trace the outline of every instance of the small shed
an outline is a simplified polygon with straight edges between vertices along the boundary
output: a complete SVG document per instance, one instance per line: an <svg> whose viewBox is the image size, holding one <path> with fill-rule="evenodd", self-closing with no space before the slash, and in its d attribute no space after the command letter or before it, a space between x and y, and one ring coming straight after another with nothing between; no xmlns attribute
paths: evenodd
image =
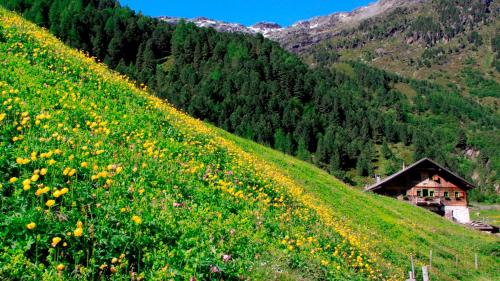
<svg viewBox="0 0 500 281"><path fill-rule="evenodd" d="M424 158L394 174L382 180L378 178L376 183L366 188L366 191L393 197L420 207L424 208L458 222L463 223L469 223L470 220L467 197L467 191L475 187L474 185L451 171L428 158Z"/></svg>

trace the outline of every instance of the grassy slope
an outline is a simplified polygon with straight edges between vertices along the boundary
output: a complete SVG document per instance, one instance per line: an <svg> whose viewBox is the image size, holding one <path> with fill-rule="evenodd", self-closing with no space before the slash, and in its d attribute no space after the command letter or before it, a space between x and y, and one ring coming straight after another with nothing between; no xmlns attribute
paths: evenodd
<svg viewBox="0 0 500 281"><path fill-rule="evenodd" d="M438 216L426 211L392 199L362 192L349 187L314 166L248 141L225 133L225 137L234 141L249 152L258 155L263 159L279 167L289 176L300 185L304 187L306 193L312 195L319 204L326 204L330 206L330 210L334 216L342 220L356 232L363 236L373 252L379 253L379 257L385 262L389 262L396 266L410 270L408 258L413 253L421 266L428 261L429 251L433 249L433 267L432 274L440 280L493 280L499 276L500 272L497 266L499 262L498 251L500 240L492 236L475 232L450 222ZM485 267L482 272L476 272L473 268L473 254L476 252L480 253L482 262ZM454 265L458 256L458 268Z"/></svg>
<svg viewBox="0 0 500 281"><path fill-rule="evenodd" d="M0 224L0 274L8 278L96 278L116 274L126 277L131 270L148 279L172 277L178 279L235 278L242 275L257 279L327 279L348 280L378 278L380 273L400 279L408 269L408 255L414 251L421 262L431 247L434 251L434 273L444 280L492 280L499 274L494 250L498 248L499 239L467 230L421 210L392 200L355 191L316 168L253 143L245 141L192 119L138 90L125 80L77 52L69 50L47 33L0 9L0 22L6 29L8 43L0 44L1 117L0 160L1 207ZM472 252L480 252L480 272L472 270ZM456 269L454 263L456 254L466 271ZM33 193L45 187L51 190L38 196ZM231 254L231 261L223 262L222 254ZM60 263L68 268L57 273L56 267ZM68 194L56 195L64 187L68 187ZM52 247L53 237L61 237L61 241ZM29 222L37 222L34 229L26 229ZM47 200L55 200L55 206L46 207ZM34 175L40 179L25 183ZM77 173L71 177L66 168ZM46 176L39 171L48 168ZM15 175L20 180L10 182ZM221 272L212 272L216 266Z"/></svg>
<svg viewBox="0 0 500 281"><path fill-rule="evenodd" d="M397 269L383 268L368 258L356 237L308 202L288 179L219 136L204 124L177 111L163 102L134 87L130 82L76 51L69 49L43 30L0 8L0 25L3 29L0 44L0 247L0 277L8 279L96 279L114 276L118 279L128 279L131 273L139 280L192 279L202 280L215 279L238 280L243 277L266 280L339 279L364 280L397 274Z"/></svg>

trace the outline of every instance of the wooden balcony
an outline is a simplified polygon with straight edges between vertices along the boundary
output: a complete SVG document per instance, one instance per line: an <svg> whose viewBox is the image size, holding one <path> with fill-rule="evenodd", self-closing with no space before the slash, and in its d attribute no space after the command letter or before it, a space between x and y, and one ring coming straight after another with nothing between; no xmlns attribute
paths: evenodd
<svg viewBox="0 0 500 281"><path fill-rule="evenodd" d="M446 200L445 198L440 196L430 197L422 197L412 196L408 196L408 202L409 200L412 204L420 206L438 206L443 205L444 200Z"/></svg>

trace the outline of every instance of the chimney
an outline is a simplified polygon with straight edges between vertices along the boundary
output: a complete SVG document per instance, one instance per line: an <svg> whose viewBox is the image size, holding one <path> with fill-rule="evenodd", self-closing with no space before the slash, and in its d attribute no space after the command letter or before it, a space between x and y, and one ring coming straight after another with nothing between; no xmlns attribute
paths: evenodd
<svg viewBox="0 0 500 281"><path fill-rule="evenodd" d="M376 175L376 181L378 184L381 180L381 177L378 175Z"/></svg>
<svg viewBox="0 0 500 281"><path fill-rule="evenodd" d="M403 170L407 168L406 167L404 160L403 163Z"/></svg>

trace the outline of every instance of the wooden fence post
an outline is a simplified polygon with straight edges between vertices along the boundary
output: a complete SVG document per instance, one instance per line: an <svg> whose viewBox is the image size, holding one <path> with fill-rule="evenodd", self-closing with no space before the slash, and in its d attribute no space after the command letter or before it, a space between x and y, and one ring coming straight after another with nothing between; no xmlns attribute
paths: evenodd
<svg viewBox="0 0 500 281"><path fill-rule="evenodd" d="M414 262L413 255L411 255L411 260L412 272L413 276L412 276L415 280L415 271Z"/></svg>
<svg viewBox="0 0 500 281"><path fill-rule="evenodd" d="M429 281L429 277L428 268L427 266L423 266L422 269L423 281Z"/></svg>
<svg viewBox="0 0 500 281"><path fill-rule="evenodd" d="M409 272L409 278L405 280L407 281L416 281L415 276L415 270L414 266L413 255L410 256L411 261L412 271Z"/></svg>
<svg viewBox="0 0 500 281"><path fill-rule="evenodd" d="M406 279L406 281L416 281L416 279L414 277L413 271L412 273L410 270L409 275L409 279Z"/></svg>
<svg viewBox="0 0 500 281"><path fill-rule="evenodd" d="M429 258L429 272L432 268L432 257L433 253L431 248Z"/></svg>

